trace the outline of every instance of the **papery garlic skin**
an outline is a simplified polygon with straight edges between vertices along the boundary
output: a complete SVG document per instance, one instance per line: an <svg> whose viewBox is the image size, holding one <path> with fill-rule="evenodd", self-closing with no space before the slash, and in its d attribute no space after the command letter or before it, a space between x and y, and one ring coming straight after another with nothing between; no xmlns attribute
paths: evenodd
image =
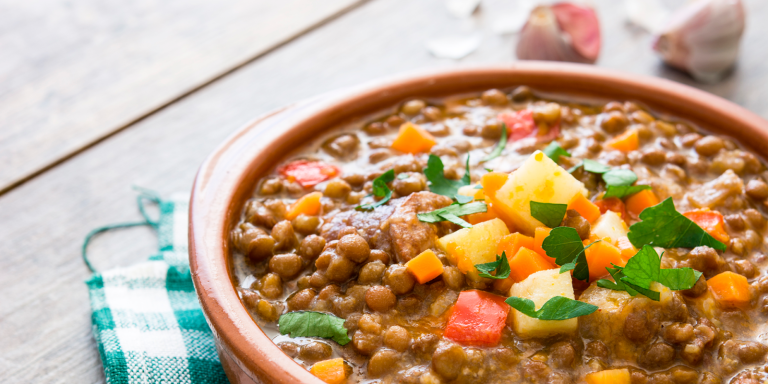
<svg viewBox="0 0 768 384"><path fill-rule="evenodd" d="M601 44L599 24L594 10L588 7L571 3L558 3L550 6L542 5L534 9L520 34L516 52L518 59L529 60L568 61L566 62L594 63L598 58Z"/></svg>
<svg viewBox="0 0 768 384"><path fill-rule="evenodd" d="M738 57L739 43L745 27L745 14L742 0L698 0L688 4L673 14L667 25L657 36L653 47L667 64L688 72L696 79L703 82L717 82L732 67Z"/></svg>

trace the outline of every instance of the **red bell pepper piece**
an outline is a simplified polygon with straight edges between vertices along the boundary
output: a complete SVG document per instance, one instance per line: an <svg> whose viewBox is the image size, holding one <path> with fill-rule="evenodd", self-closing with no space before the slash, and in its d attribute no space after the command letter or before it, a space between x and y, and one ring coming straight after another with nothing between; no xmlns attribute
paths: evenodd
<svg viewBox="0 0 768 384"><path fill-rule="evenodd" d="M693 211L685 212L683 215L691 220L717 240L727 244L730 239L730 237L726 231L724 225L724 217L720 212L707 210L695 210Z"/></svg>
<svg viewBox="0 0 768 384"><path fill-rule="evenodd" d="M595 204L600 209L601 215L608 211L613 211L620 215L620 216L628 225L630 218L628 212L624 203L621 199L613 197L612 198L604 199L596 201Z"/></svg>
<svg viewBox="0 0 768 384"><path fill-rule="evenodd" d="M468 290L460 293L447 324L444 335L447 338L465 345L493 346L499 343L502 331L505 326L507 316L510 310L509 305L504 302L504 298L487 292L475 290Z"/></svg>
<svg viewBox="0 0 768 384"><path fill-rule="evenodd" d="M298 182L302 187L306 188L311 187L322 182L338 175L340 171L337 167L320 161L296 160L283 166L279 169L279 173L288 180Z"/></svg>
<svg viewBox="0 0 768 384"><path fill-rule="evenodd" d="M549 127L543 127L547 130L543 132L541 127L536 127L533 117L533 112L527 109L511 113L502 113L497 116L497 119L502 121L507 126L509 134L509 141L515 141L531 137L536 137L537 141L544 142L550 141L558 137L560 130L560 123L558 122Z"/></svg>

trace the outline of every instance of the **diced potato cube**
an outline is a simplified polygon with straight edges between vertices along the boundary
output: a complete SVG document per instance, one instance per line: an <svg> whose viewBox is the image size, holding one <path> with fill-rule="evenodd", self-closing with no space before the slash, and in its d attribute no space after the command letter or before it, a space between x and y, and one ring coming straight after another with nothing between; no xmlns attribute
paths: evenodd
<svg viewBox="0 0 768 384"><path fill-rule="evenodd" d="M478 198L478 195L482 195L482 189L478 189L477 190L476 185L466 185L468 186L463 186L458 189L458 194L464 196L469 196L471 197Z"/></svg>
<svg viewBox="0 0 768 384"><path fill-rule="evenodd" d="M540 309L550 298L557 296L564 296L571 299L575 299L570 273L559 273L559 269L551 269L533 273L521 282L514 284L510 290L510 295L531 300L535 303L536 310ZM578 326L578 318L563 320L541 320L530 317L512 308L511 313L513 324L513 329L519 337L524 338L546 337L550 335L575 333Z"/></svg>
<svg viewBox="0 0 768 384"><path fill-rule="evenodd" d="M483 263L487 263L496 261L496 252L498 244L504 236L509 234L508 228L504 222L499 219L493 219L475 225L471 228L465 228L438 239L438 246L445 251L450 262L458 267L460 271L466 274L471 279L477 280L479 277L474 265Z"/></svg>
<svg viewBox="0 0 768 384"><path fill-rule="evenodd" d="M606 211L594 224L591 229L591 234L599 239L610 238L612 243L616 244L621 237L627 236L628 230L626 224L616 212L612 211Z"/></svg>
<svg viewBox="0 0 768 384"><path fill-rule="evenodd" d="M516 229L520 232L529 236L533 236L535 228L545 226L540 222L532 217L530 211L530 201L546 203L569 204L577 193L587 196L587 191L583 183L576 179L542 152L537 150L524 162L520 168L510 174L504 184L499 188L495 189L485 185L485 178L483 184L486 196L490 199L494 207L502 212L504 216L509 218Z"/></svg>
<svg viewBox="0 0 768 384"><path fill-rule="evenodd" d="M630 384L630 374L628 369L624 368L620 369L605 370L597 372L590 373L585 376L585 381L589 384Z"/></svg>

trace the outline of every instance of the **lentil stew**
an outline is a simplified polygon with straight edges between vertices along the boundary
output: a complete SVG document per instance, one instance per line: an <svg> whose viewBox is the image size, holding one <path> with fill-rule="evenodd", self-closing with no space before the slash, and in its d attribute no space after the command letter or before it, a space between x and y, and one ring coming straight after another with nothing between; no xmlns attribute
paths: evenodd
<svg viewBox="0 0 768 384"><path fill-rule="evenodd" d="M410 100L367 121L336 129L289 156L261 181L242 211L242 221L230 232L232 281L252 318L285 353L326 382L437 383L685 383L760 382L768 378L764 324L768 311L765 242L768 189L766 168L758 157L727 137L707 134L685 122L659 116L630 101L573 102L538 94L524 87L437 99Z"/></svg>

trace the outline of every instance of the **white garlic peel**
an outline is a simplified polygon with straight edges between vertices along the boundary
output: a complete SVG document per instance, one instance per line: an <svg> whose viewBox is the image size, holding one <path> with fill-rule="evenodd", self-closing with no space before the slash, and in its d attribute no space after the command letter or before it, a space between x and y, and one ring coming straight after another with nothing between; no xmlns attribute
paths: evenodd
<svg viewBox="0 0 768 384"><path fill-rule="evenodd" d="M601 41L599 23L596 14L592 8L572 3L563 2L550 5L542 5L534 8L527 22L521 31L516 51L518 59L525 60L538 60L563 61L585 63L594 63L599 55Z"/></svg>
<svg viewBox="0 0 768 384"><path fill-rule="evenodd" d="M745 26L745 15L742 0L695 0L674 13L667 24L656 37L654 47L666 64L689 72L696 80L709 83L719 81L734 64L738 56L739 45Z"/></svg>

